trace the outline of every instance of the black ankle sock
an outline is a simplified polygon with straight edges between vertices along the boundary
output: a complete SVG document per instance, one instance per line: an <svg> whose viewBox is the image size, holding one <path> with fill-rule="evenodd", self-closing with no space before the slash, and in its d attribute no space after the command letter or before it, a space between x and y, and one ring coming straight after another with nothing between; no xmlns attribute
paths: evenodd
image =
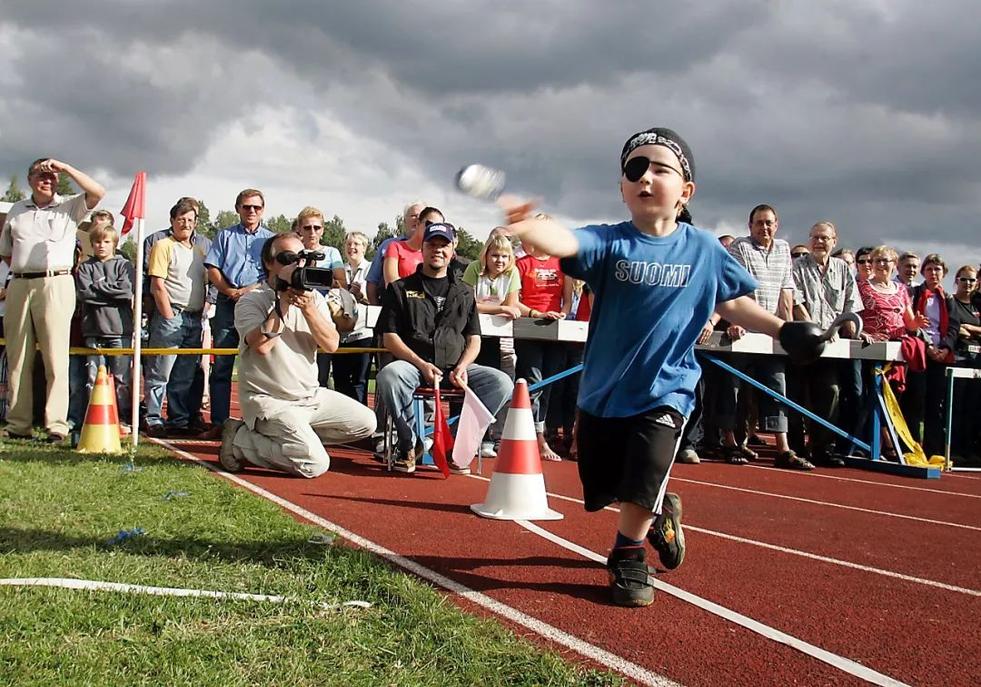
<svg viewBox="0 0 981 687"><path fill-rule="evenodd" d="M639 540L634 540L629 538L618 531L616 537L614 548L622 548L639 547L643 545L643 539Z"/></svg>

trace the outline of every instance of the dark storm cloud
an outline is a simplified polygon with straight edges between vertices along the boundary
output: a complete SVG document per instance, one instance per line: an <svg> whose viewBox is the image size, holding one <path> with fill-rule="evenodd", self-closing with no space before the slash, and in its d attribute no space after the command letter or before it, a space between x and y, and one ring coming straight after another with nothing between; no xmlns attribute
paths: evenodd
<svg viewBox="0 0 981 687"><path fill-rule="evenodd" d="M135 6L126 2L34 3L17 3L4 10L3 25L12 35L37 33L8 58L20 87L0 105L0 169L14 170L33 157L39 132L55 132L77 161L124 176L150 159L157 171L174 174L191 169L216 133L263 103L326 111L357 135L398 149L418 160L432 179L447 179L465 161L480 160L506 168L514 187L541 195L549 206L569 217L622 217L617 185L617 153L626 135L656 123L676 127L692 143L701 175L694 209L699 222L744 224L746 209L763 200L779 206L786 226L800 232L826 216L853 230L855 242L872 242L883 235L914 241L928 228L932 239L969 242L980 209L981 93L974 70L981 61L981 41L970 3L857 2L795 3L773 0L743 3L602 3L557 1L532 3L360 3L174 2Z"/></svg>

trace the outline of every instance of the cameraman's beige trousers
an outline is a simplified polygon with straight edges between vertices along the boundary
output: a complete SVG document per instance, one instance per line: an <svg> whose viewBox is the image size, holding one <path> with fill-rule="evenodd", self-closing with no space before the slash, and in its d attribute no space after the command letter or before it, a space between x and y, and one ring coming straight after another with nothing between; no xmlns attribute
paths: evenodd
<svg viewBox="0 0 981 687"><path fill-rule="evenodd" d="M342 394L319 386L314 396L304 401L286 401L265 397L260 400L264 415L254 418L254 428L249 427L249 420L236 432L233 442L234 457L257 466L280 470L307 478L317 477L329 469L330 458L323 444L345 444L369 437L376 428L375 413L366 406Z"/></svg>

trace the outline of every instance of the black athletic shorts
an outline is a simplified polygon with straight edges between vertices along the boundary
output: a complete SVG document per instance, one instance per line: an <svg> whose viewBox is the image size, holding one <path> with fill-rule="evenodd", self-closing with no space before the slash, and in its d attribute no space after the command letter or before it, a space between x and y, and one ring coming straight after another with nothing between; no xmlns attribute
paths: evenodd
<svg viewBox="0 0 981 687"><path fill-rule="evenodd" d="M583 488L585 509L590 512L599 510L615 502L629 502L655 512L660 511L669 472L673 463L685 422L684 417L672 408L661 406L635 416L620 418L605 418L591 415L581 410L576 438L578 443L578 468Z"/></svg>

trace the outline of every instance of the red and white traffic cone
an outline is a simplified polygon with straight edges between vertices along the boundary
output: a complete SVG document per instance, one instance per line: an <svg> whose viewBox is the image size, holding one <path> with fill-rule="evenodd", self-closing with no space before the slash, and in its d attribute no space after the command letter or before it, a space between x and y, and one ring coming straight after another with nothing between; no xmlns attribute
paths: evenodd
<svg viewBox="0 0 981 687"><path fill-rule="evenodd" d="M76 450L81 453L121 453L121 448L119 422L115 399L115 388L104 366L99 366L96 380L92 390L78 445Z"/></svg>
<svg viewBox="0 0 981 687"><path fill-rule="evenodd" d="M540 455L526 380L520 379L516 382L512 402L506 418L496 465L484 503L471 505L471 510L483 517L504 520L558 520L564 517L561 513L551 510L548 506Z"/></svg>

